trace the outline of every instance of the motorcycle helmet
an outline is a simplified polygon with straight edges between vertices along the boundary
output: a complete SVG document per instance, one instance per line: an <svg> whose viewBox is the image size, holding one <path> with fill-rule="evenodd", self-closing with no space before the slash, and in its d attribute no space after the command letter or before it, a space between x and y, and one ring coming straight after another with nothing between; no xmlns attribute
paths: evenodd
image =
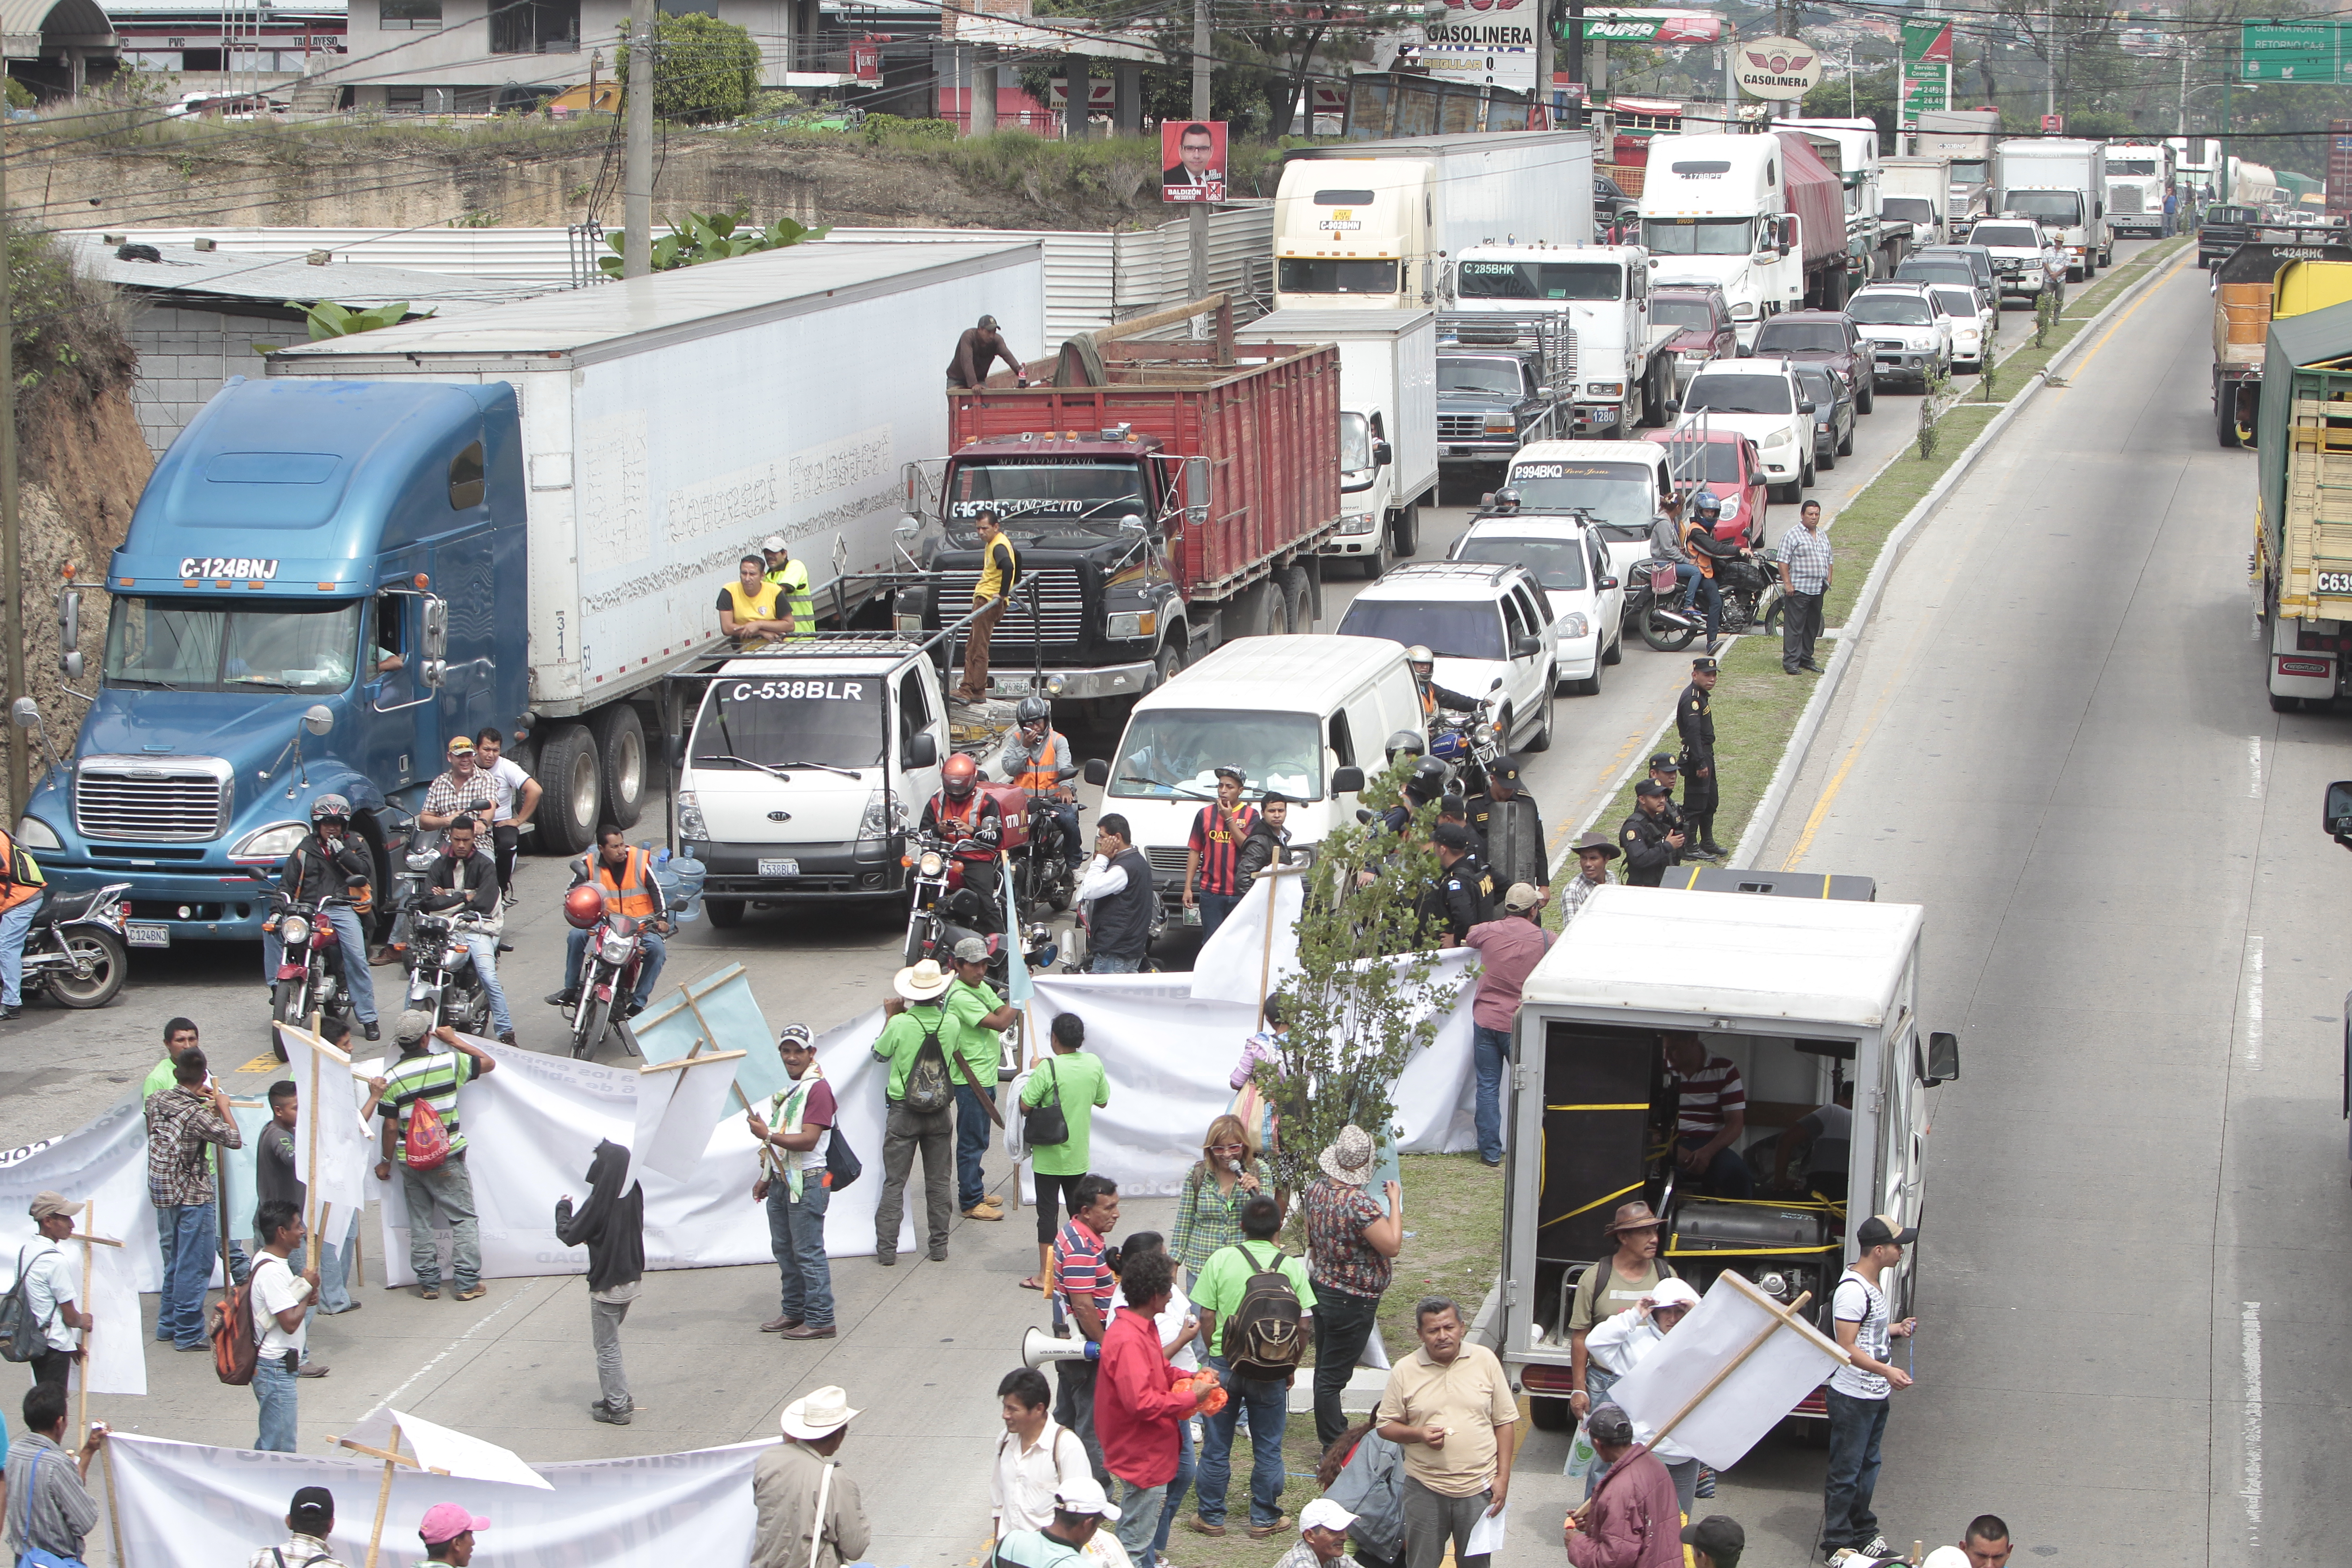
<svg viewBox="0 0 2352 1568"><path fill-rule="evenodd" d="M1408 754L1418 757L1425 754L1427 748L1426 736L1418 731L1402 730L1391 734L1385 745L1387 761L1392 765L1401 755Z"/></svg>
<svg viewBox="0 0 2352 1568"><path fill-rule="evenodd" d="M978 763L969 753L956 752L948 758L942 767L942 783L944 793L952 800L961 801L970 797L978 775Z"/></svg>
<svg viewBox="0 0 2352 1568"><path fill-rule="evenodd" d="M1437 799L1443 795L1450 773L1447 765L1437 758L1424 757L1416 766L1405 785L1405 794L1418 803Z"/></svg>
<svg viewBox="0 0 2352 1568"><path fill-rule="evenodd" d="M1522 500L1520 492L1515 488L1506 486L1494 493L1494 510L1503 513L1515 513L1519 510Z"/></svg>
<svg viewBox="0 0 2352 1568"><path fill-rule="evenodd" d="M1719 517L1722 510L1722 499L1711 490L1701 489L1693 496L1689 503L1689 510L1694 520L1710 525Z"/></svg>
<svg viewBox="0 0 2352 1568"><path fill-rule="evenodd" d="M1413 645L1406 650L1409 668L1416 680L1425 682L1431 679L1433 669L1433 653L1426 645Z"/></svg>
<svg viewBox="0 0 2352 1568"><path fill-rule="evenodd" d="M1051 705L1045 699L1034 695L1024 698L1015 706L1015 722L1024 726L1035 722L1051 721Z"/></svg>
<svg viewBox="0 0 2352 1568"><path fill-rule="evenodd" d="M584 883L569 889L564 898L563 910L565 919L571 926L583 931L593 927L603 916L605 898L601 889L591 883Z"/></svg>
<svg viewBox="0 0 2352 1568"><path fill-rule="evenodd" d="M313 804L310 815L314 825L330 819L347 824L352 816L352 807L346 797L337 794L330 794L320 796Z"/></svg>

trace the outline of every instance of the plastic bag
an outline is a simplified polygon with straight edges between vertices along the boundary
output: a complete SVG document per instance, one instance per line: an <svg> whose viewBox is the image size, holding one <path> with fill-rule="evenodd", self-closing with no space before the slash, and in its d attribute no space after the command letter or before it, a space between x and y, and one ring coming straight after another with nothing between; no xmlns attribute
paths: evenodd
<svg viewBox="0 0 2352 1568"><path fill-rule="evenodd" d="M1568 1479L1581 1482L1597 1461L1597 1453L1589 1436L1587 1422L1579 1420L1572 1437L1563 1472Z"/></svg>

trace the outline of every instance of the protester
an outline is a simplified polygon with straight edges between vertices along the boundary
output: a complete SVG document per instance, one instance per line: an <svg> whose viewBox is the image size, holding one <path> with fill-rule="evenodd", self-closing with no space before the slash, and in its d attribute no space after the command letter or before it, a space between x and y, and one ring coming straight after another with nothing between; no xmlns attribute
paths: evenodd
<svg viewBox="0 0 2352 1568"><path fill-rule="evenodd" d="M1676 1148L1676 1163L1709 1196L1747 1200L1753 1196L1753 1177L1738 1144L1745 1131L1746 1093L1738 1067L1727 1058L1711 1055L1696 1035L1685 1032L1663 1036L1668 1079L1679 1090Z"/></svg>
<svg viewBox="0 0 2352 1568"><path fill-rule="evenodd" d="M327 1542L333 1530L335 1517L333 1494L325 1487L304 1486L294 1492L285 1522L290 1536L277 1546L262 1548L249 1558L247 1568L348 1568L332 1552Z"/></svg>
<svg viewBox="0 0 2352 1568"><path fill-rule="evenodd" d="M308 1215L307 1185L297 1174L295 1140L299 1123L299 1088L291 1079L281 1079L272 1085L268 1092L273 1120L265 1125L257 1150L257 1196L260 1202L278 1198ZM352 1245L364 1205L345 1205L352 1211L347 1215L320 1210L320 1295L315 1315L335 1315L362 1309L364 1303L351 1299L348 1289ZM326 1043L348 1053L349 1026L329 1019L322 1027ZM371 1096L359 1113L362 1123L373 1120L386 1079L370 1079ZM299 1375L323 1376L327 1368L306 1358ZM326 1237L340 1235L341 1244Z"/></svg>
<svg viewBox="0 0 2352 1568"><path fill-rule="evenodd" d="M1197 1373L1201 1367L1194 1346L1200 1335L1200 1321L1182 1286L1174 1279L1175 1264L1160 1232L1143 1231L1131 1234L1120 1249L1123 1268L1150 1255L1170 1257L1171 1274L1170 1297L1155 1317L1160 1345L1171 1366L1186 1375ZM1164 1495L1144 1568L1164 1562L1172 1526L1196 1474L1196 1450L1190 1419L1176 1423L1178 1450L1176 1472ZM1113 1312L1127 1305L1123 1278L1120 1289L1113 1293Z"/></svg>
<svg viewBox="0 0 2352 1568"><path fill-rule="evenodd" d="M472 1515L468 1510L456 1503L442 1502L428 1509L420 1522L418 1533L426 1549L428 1563L447 1563L461 1568L471 1562L475 1546L474 1532L489 1528L489 1520Z"/></svg>
<svg viewBox="0 0 2352 1568"><path fill-rule="evenodd" d="M1680 1538L1681 1516L1672 1480L1660 1461L1634 1442L1631 1420L1618 1405L1605 1403L1592 1410L1586 1430L1600 1460L1609 1467L1605 1479L1588 1500L1565 1519L1563 1534L1571 1568L1681 1568L1684 1559Z"/></svg>
<svg viewBox="0 0 2352 1568"><path fill-rule="evenodd" d="M1203 1140L1202 1159L1192 1166L1181 1189L1169 1249L1185 1270L1196 1289L1201 1272L1215 1251L1242 1240L1242 1207L1262 1190L1257 1154L1251 1148L1244 1121L1230 1114L1213 1119Z"/></svg>
<svg viewBox="0 0 2352 1568"><path fill-rule="evenodd" d="M1500 917L1471 926L1462 940L1482 961L1473 1004L1475 1090L1475 1127L1481 1160L1490 1168L1500 1166L1505 1152L1501 1085L1511 1053L1511 1037L1525 982L1555 939L1539 922L1544 896L1528 882L1517 882L1505 892Z"/></svg>
<svg viewBox="0 0 2352 1568"><path fill-rule="evenodd" d="M1052 1521L1054 1497L1076 1480L1092 1480L1086 1447L1076 1435L1051 1418L1051 1394L1044 1373L1025 1366L1005 1374L997 1389L1005 1432L998 1440L991 1478L992 1536L999 1540L1014 1531L1045 1530Z"/></svg>
<svg viewBox="0 0 2352 1568"><path fill-rule="evenodd" d="M792 1086L771 1096L766 1119L747 1109L748 1126L763 1146L761 1173L753 1184L752 1198L766 1205L772 1251L780 1269L779 1315L760 1328L797 1341L835 1337L835 1308L824 1229L830 1201L830 1141L837 1115L836 1099L817 1061L813 1035L797 1023L782 1029L778 1048Z"/></svg>
<svg viewBox="0 0 2352 1568"><path fill-rule="evenodd" d="M13 1019L20 1016L23 950L34 922L47 898L46 877L32 856L10 834L0 830L0 1019Z"/></svg>
<svg viewBox="0 0 2352 1568"><path fill-rule="evenodd" d="M207 1064L202 1049L191 1047L176 1058L173 1089L150 1095L145 1101L148 1189L160 1226L170 1227L173 1238L169 1274L163 1279L158 1310L159 1337L168 1324L176 1350L197 1352L210 1348L205 1335L204 1305L218 1240L215 1175L205 1145L241 1149L243 1137L236 1125L226 1092L216 1086L206 1089Z"/></svg>
<svg viewBox="0 0 2352 1568"><path fill-rule="evenodd" d="M446 1220L452 1234L456 1299L467 1302L487 1294L479 1277L480 1252L477 1205L465 1157L467 1142L460 1126L458 1090L464 1084L495 1070L496 1060L480 1048L466 1043L449 1026L434 1026L430 1015L412 1009L401 1014L394 1032L402 1055L386 1074L379 1104L384 1123L376 1177L387 1182L398 1164L410 1223L411 1262L421 1300L439 1299L440 1269L435 1216ZM439 1166L422 1170L410 1166L407 1149L419 1106L428 1108L446 1135L447 1153ZM434 1053L429 1046L435 1039L452 1047L449 1053Z"/></svg>
<svg viewBox="0 0 2352 1568"><path fill-rule="evenodd" d="M946 1042L949 1068L954 1081L957 1110L956 1133L957 1208L968 1218L998 1222L1003 1218L1003 1199L984 1190L982 1163L997 1118L995 1090L1002 1055L1001 1031L1013 1023L1017 1011L1001 999L986 981L989 954L985 941L976 936L961 939L954 951L956 977L943 1001L951 1024Z"/></svg>
<svg viewBox="0 0 2352 1568"><path fill-rule="evenodd" d="M1821 1540L1827 1563L1885 1556L1890 1551L1872 1507L1892 1390L1912 1386L1911 1374L1887 1362L1891 1339L1909 1337L1916 1328L1916 1318L1891 1324L1883 1276L1900 1262L1904 1247L1916 1239L1917 1228L1902 1226L1886 1215L1872 1215L1853 1229L1857 1258L1841 1276L1832 1299L1835 1337L1851 1359L1833 1370L1824 1394L1830 1424L1830 1447Z"/></svg>
<svg viewBox="0 0 2352 1568"><path fill-rule="evenodd" d="M585 1246L590 1253L586 1280L601 1396L588 1406L593 1418L604 1424L629 1425L634 1407L620 1352L619 1331L640 1290L644 1268L644 1197L641 1185L632 1181L622 1190L630 1164L630 1150L605 1139L597 1144L586 1178L591 1193L576 1215L569 1194L559 1198L554 1214L557 1240L565 1247Z"/></svg>
<svg viewBox="0 0 2352 1568"><path fill-rule="evenodd" d="M184 1017L173 1017L163 1026L164 1055L148 1072L140 1092L142 1101L174 1088L177 1058L198 1047L200 1041L197 1025ZM162 1263L161 1279L170 1280L175 1251L174 1230L159 1210L157 1229ZM248 1254L244 1240L232 1237L230 1244L230 1283L243 1283L248 1273ZM349 1028L338 1019L329 1019L323 1027L331 1041L348 1039ZM153 1337L160 1342L173 1339L172 1325L159 1313ZM203 1156L208 1170L217 1173L217 1151L207 1144Z"/></svg>
<svg viewBox="0 0 2352 1568"><path fill-rule="evenodd" d="M293 1453L299 1448L298 1375L307 1335L307 1320L319 1297L319 1275L315 1267L295 1271L290 1255L308 1241L308 1230L299 1210L281 1201L268 1201L260 1205L255 1224L261 1246L250 1279L250 1307L258 1352L251 1384L259 1410L259 1433L254 1447L257 1451ZM226 1310L226 1297L213 1309L216 1318Z"/></svg>
<svg viewBox="0 0 2352 1568"><path fill-rule="evenodd" d="M1191 1375L1171 1364L1163 1347L1156 1317L1167 1307L1174 1285L1172 1262L1164 1251L1155 1250L1122 1258L1121 1286L1129 1304L1115 1310L1101 1347L1094 1404L1097 1433L1107 1469L1120 1482L1118 1542L1139 1568L1150 1568L1151 1545L1170 1486L1181 1467L1179 1428L1198 1408L1205 1393L1192 1386Z"/></svg>
<svg viewBox="0 0 2352 1568"><path fill-rule="evenodd" d="M1614 1375L1591 1367L1588 1351L1589 1333L1597 1323L1637 1305L1664 1279L1675 1276L1674 1267L1658 1257L1664 1222L1638 1199L1621 1205L1603 1231L1604 1239L1613 1240L1615 1251L1586 1270L1573 1292L1569 1326L1571 1353L1571 1414L1580 1418L1607 1400Z"/></svg>
<svg viewBox="0 0 2352 1568"><path fill-rule="evenodd" d="M502 758L504 736L496 726L486 726L476 735L477 767L493 790L490 834L496 870L505 906L511 907L518 901L512 879L522 828L529 824L543 796L542 786L513 761Z"/></svg>
<svg viewBox="0 0 2352 1568"><path fill-rule="evenodd" d="M1198 923L1204 942L1213 936L1239 902L1243 889L1238 880L1238 852L1258 820L1256 811L1240 802L1245 779L1241 768L1221 765L1214 769L1216 798L1198 810L1188 838L1186 874L1181 900L1188 910L1198 906Z"/></svg>
<svg viewBox="0 0 2352 1568"><path fill-rule="evenodd" d="M1968 1568L2005 1568L2013 1548L2010 1529L2000 1518L1988 1513L1977 1517L1966 1527L1959 1547L1967 1559Z"/></svg>
<svg viewBox="0 0 2352 1568"><path fill-rule="evenodd" d="M1691 1549L1692 1568L1737 1568L1745 1548L1744 1529L1735 1521L1725 1515L1712 1515L1683 1528L1680 1537L1682 1543Z"/></svg>
<svg viewBox="0 0 2352 1568"><path fill-rule="evenodd" d="M1084 1050L1084 1022L1076 1014L1056 1014L1050 1026L1052 1054L1029 1077L1019 1096L1022 1108L1059 1106L1067 1134L1057 1143L1030 1142L1028 1152L1036 1179L1037 1235L1040 1247L1040 1274L1022 1282L1024 1288L1043 1289L1048 1251L1055 1236L1059 1205L1066 1202L1074 1215L1081 1205L1076 1192L1088 1169L1092 1110L1108 1104L1108 1075L1100 1058Z"/></svg>
<svg viewBox="0 0 2352 1568"><path fill-rule="evenodd" d="M92 1327L94 1320L80 1305L82 1291L74 1265L58 1245L71 1236L80 1206L53 1191L39 1192L27 1209L45 1245L23 1262L26 1303L47 1347L30 1360L34 1382L65 1388L71 1365L82 1360L81 1333Z"/></svg>
<svg viewBox="0 0 2352 1568"><path fill-rule="evenodd" d="M1195 1279L1192 1296L1213 1367L1229 1395L1224 1408L1205 1415L1202 1453L1196 1476L1196 1513L1189 1527L1212 1537L1224 1534L1231 1450L1237 1424L1246 1412L1253 1453L1249 1494L1250 1537L1262 1540L1286 1530L1291 1522L1279 1507L1286 1479L1281 1443L1287 1415L1287 1392L1296 1373L1278 1381L1244 1374L1235 1365L1243 1346L1231 1326L1245 1300L1279 1287L1253 1289L1261 1274L1280 1273L1300 1313L1314 1312L1318 1300L1304 1261L1284 1252L1275 1238L1282 1226L1283 1211L1273 1196L1259 1192L1242 1205L1242 1239L1215 1252Z"/></svg>
<svg viewBox="0 0 2352 1568"><path fill-rule="evenodd" d="M1404 1532L1402 1489L1403 1458L1402 1447L1379 1434L1377 1417L1368 1417L1349 1426L1326 1451L1317 1475L1328 1499L1353 1513L1349 1530L1359 1568L1402 1568Z"/></svg>
<svg viewBox="0 0 2352 1568"><path fill-rule="evenodd" d="M1269 791L1261 799L1257 816L1239 848L1236 858L1236 886L1244 896L1263 870L1291 864L1291 834L1286 825L1289 798L1278 793Z"/></svg>
<svg viewBox="0 0 2352 1568"><path fill-rule="evenodd" d="M1118 1223L1119 1202L1116 1182L1107 1177L1090 1174L1081 1178L1070 1194L1071 1217L1058 1231L1051 1257L1057 1315L1076 1327L1080 1337L1095 1347L1086 1358L1057 1361L1055 1419L1077 1433L1087 1454L1092 1479L1107 1488L1109 1475L1096 1429L1095 1403L1099 1351L1116 1284L1105 1258L1105 1242Z"/></svg>
<svg viewBox="0 0 2352 1568"><path fill-rule="evenodd" d="M1615 881L1607 863L1621 853L1605 835L1588 831L1570 847L1578 858L1579 872L1560 891L1560 924L1563 931L1574 921L1594 890Z"/></svg>
<svg viewBox="0 0 2352 1568"><path fill-rule="evenodd" d="M905 1187L919 1149L923 1163L929 1259L940 1262L947 1258L954 1178L950 1092L944 1095L937 1109L918 1109L908 1101L909 1081L925 1054L938 1052L944 1081L950 1019L940 1001L953 982L934 959L898 971L893 983L897 994L884 1002L885 1026L871 1052L889 1063L883 1156L885 1175L875 1218L876 1262L882 1267L895 1267L898 1238L905 1218Z"/></svg>
<svg viewBox="0 0 2352 1568"><path fill-rule="evenodd" d="M1074 1568L1087 1553L1101 1524L1118 1522L1120 1511L1108 1501L1103 1488L1090 1478L1065 1486L1055 1497L1054 1521L1042 1531L1022 1531L999 1538L989 1568Z"/></svg>
<svg viewBox="0 0 2352 1568"><path fill-rule="evenodd" d="M784 1441L764 1452L754 1465L752 1489L758 1523L749 1568L833 1568L862 1559L871 1542L871 1531L856 1481L832 1462L858 1411L850 1407L844 1389L828 1384L786 1405L779 1420Z"/></svg>
<svg viewBox="0 0 2352 1568"><path fill-rule="evenodd" d="M6 1529L15 1561L22 1563L27 1552L44 1552L72 1564L83 1562L83 1542L100 1518L100 1510L86 1487L87 1473L107 1434L104 1425L93 1422L81 1449L69 1455L63 1447L68 1420L68 1394L62 1386L37 1383L25 1394L20 1410L26 1431L7 1451L5 1489Z"/></svg>
<svg viewBox="0 0 2352 1568"><path fill-rule="evenodd" d="M1355 1516L1327 1497L1309 1501L1299 1513L1300 1540L1277 1560L1274 1568L1318 1568L1342 1559Z"/></svg>
<svg viewBox="0 0 2352 1568"><path fill-rule="evenodd" d="M1133 845L1129 820L1121 814L1108 812L1097 819L1095 857L1089 861L1075 894L1087 934L1087 970L1091 973L1138 973L1148 956L1157 896L1149 862Z"/></svg>
<svg viewBox="0 0 2352 1568"><path fill-rule="evenodd" d="M1685 1280L1672 1278L1663 1280L1632 1310L1611 1316L1592 1330L1586 1339L1588 1365L1609 1373L1612 1382L1622 1378L1663 1346L1665 1335L1701 1300L1698 1294ZM1673 1478L1679 1510L1686 1515L1690 1511L1700 1468L1698 1458L1669 1437L1651 1443L1650 1450ZM1587 1496L1591 1495L1605 1474L1605 1468L1596 1463L1588 1477Z"/></svg>
<svg viewBox="0 0 2352 1568"><path fill-rule="evenodd" d="M1284 1001L1279 994L1266 996L1262 1007L1262 1027L1245 1041L1243 1053L1229 1079L1229 1086L1236 1092L1228 1112L1239 1120L1249 1141L1251 1154L1272 1154L1278 1143L1278 1117L1275 1102L1266 1097L1255 1078L1255 1069L1261 1063L1272 1065L1279 1072L1282 1050L1288 1029Z"/></svg>
<svg viewBox="0 0 2352 1568"><path fill-rule="evenodd" d="M1484 1568L1489 1555L1467 1553L1468 1536L1480 1516L1497 1514L1507 1505L1518 1411L1499 1361L1483 1346L1467 1343L1460 1310L1451 1300L1431 1296L1415 1309L1420 1349L1393 1368L1377 1409L1381 1435L1403 1447L1405 1476L1402 1486L1408 1568L1437 1568L1450 1540L1456 1568Z"/></svg>
<svg viewBox="0 0 2352 1568"><path fill-rule="evenodd" d="M1383 1182L1384 1206L1367 1193L1376 1150L1371 1137L1361 1129L1349 1124L1318 1157L1321 1174L1304 1190L1309 1274L1317 1300L1313 1319L1315 1340L1314 1414L1318 1443L1328 1447L1347 1426L1340 1398L1361 1354L1377 1328L1377 1310L1391 1278L1391 1260L1400 1253L1403 1235L1400 1183Z"/></svg>

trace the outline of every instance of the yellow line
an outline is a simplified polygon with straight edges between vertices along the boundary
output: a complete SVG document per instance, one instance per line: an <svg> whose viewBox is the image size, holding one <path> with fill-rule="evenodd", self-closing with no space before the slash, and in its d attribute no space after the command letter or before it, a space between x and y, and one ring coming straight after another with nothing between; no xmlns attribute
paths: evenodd
<svg viewBox="0 0 2352 1568"><path fill-rule="evenodd" d="M2137 300L2116 318L2099 340L2067 373L2067 384L2053 387L2053 391L2063 393L2071 390L2074 377L2103 351L2112 338L2137 310L2149 301L2161 289L2160 281L2144 290ZM2188 247L2176 254L2164 269L2166 275L2177 269L2191 252Z"/></svg>

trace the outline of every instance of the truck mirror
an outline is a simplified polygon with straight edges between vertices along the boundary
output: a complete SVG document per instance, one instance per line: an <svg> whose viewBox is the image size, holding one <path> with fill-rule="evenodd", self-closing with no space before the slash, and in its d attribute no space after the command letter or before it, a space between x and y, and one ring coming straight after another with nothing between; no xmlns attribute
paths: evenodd
<svg viewBox="0 0 2352 1568"><path fill-rule="evenodd" d="M1497 676L1494 679L1489 688L1490 692L1501 689L1505 684L1503 677Z"/></svg>
<svg viewBox="0 0 2352 1568"><path fill-rule="evenodd" d="M17 699L10 709L10 721L16 729L28 731L37 730L41 726L41 717L36 700L28 695Z"/></svg>
<svg viewBox="0 0 2352 1568"><path fill-rule="evenodd" d="M1372 456L1374 464L1377 468L1390 466L1393 459L1391 446L1388 441L1375 441L1372 447Z"/></svg>
<svg viewBox="0 0 2352 1568"><path fill-rule="evenodd" d="M893 530L895 536L904 539L913 539L919 533L921 526L919 520L912 515L905 515Z"/></svg>
<svg viewBox="0 0 2352 1568"><path fill-rule="evenodd" d="M1091 759L1083 763L1082 775L1089 785L1100 787L1107 784L1108 776L1108 763L1101 759Z"/></svg>
<svg viewBox="0 0 2352 1568"><path fill-rule="evenodd" d="M1946 1082L1958 1080L1959 1075L1959 1049L1957 1035L1948 1032L1935 1032L1928 1036L1925 1071L1921 1080L1926 1087L1935 1087Z"/></svg>
<svg viewBox="0 0 2352 1568"><path fill-rule="evenodd" d="M1349 765L1338 768L1332 776L1331 788L1335 795L1351 794L1360 792L1366 783L1364 773L1360 766Z"/></svg>
<svg viewBox="0 0 2352 1568"><path fill-rule="evenodd" d="M60 667L63 673L68 679L80 679L85 668L84 656L78 650L69 649L60 658Z"/></svg>
<svg viewBox="0 0 2352 1568"><path fill-rule="evenodd" d="M423 601L423 643L420 656L428 663L437 663L446 659L447 640L447 602L436 595L426 595Z"/></svg>
<svg viewBox="0 0 2352 1568"><path fill-rule="evenodd" d="M902 766L915 769L927 769L939 764L938 738L929 732L921 732L908 738Z"/></svg>
<svg viewBox="0 0 2352 1568"><path fill-rule="evenodd" d="M58 629L60 648L68 649L78 647L80 633L79 619L80 594L78 589L67 587L58 594Z"/></svg>
<svg viewBox="0 0 2352 1568"><path fill-rule="evenodd" d="M302 725L311 735L323 736L331 731L334 722L334 715L331 710L322 704L312 704L302 715Z"/></svg>
<svg viewBox="0 0 2352 1568"><path fill-rule="evenodd" d="M2326 795L2324 829L2347 847L2352 847L2352 781L2340 781L2328 784Z"/></svg>
<svg viewBox="0 0 2352 1568"><path fill-rule="evenodd" d="M1185 460L1183 468L1186 509L1197 518L1205 521L1208 514L1212 473L1211 460L1205 457L1192 457Z"/></svg>

